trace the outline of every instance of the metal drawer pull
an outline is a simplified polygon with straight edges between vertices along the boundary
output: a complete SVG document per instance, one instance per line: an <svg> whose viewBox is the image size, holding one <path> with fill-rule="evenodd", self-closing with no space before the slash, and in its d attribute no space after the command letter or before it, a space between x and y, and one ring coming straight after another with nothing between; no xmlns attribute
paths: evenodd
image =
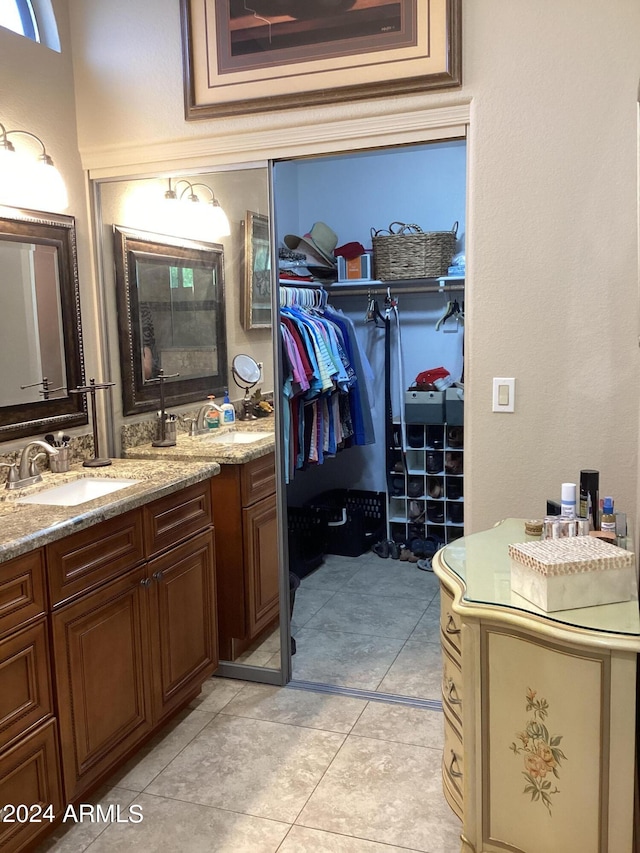
<svg viewBox="0 0 640 853"><path fill-rule="evenodd" d="M462 705L462 700L458 697L457 690L456 686L452 678L448 678L447 682L448 694L448 699L451 704L456 705Z"/></svg>
<svg viewBox="0 0 640 853"><path fill-rule="evenodd" d="M163 571L158 571L153 574L153 579L159 582L163 579Z"/></svg>
<svg viewBox="0 0 640 853"><path fill-rule="evenodd" d="M447 617L447 623L445 627L446 633L451 634L460 634L461 630L455 626L456 624L451 613L449 613Z"/></svg>
<svg viewBox="0 0 640 853"><path fill-rule="evenodd" d="M144 587L149 587L151 584L151 579L149 578L145 578L140 581L140 585Z"/></svg>
<svg viewBox="0 0 640 853"><path fill-rule="evenodd" d="M458 770L454 770L454 766L459 767L458 761L458 757L452 749L451 752L451 760L449 768L449 772L452 777L457 778L462 778L463 774Z"/></svg>

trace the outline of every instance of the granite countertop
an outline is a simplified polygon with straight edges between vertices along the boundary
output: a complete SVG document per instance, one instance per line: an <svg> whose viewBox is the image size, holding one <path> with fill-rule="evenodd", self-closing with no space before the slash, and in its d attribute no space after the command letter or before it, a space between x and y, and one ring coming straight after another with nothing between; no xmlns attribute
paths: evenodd
<svg viewBox="0 0 640 853"><path fill-rule="evenodd" d="M212 461L222 465L241 465L269 454L275 450L275 435L273 418L265 418L252 421L239 421L231 427L222 427L193 437L183 432L177 433L177 444L172 447L154 447L151 443L143 444L128 448L123 453L126 459L138 459L184 461L193 460ZM235 433L265 433L257 441L247 444L225 444L224 437Z"/></svg>
<svg viewBox="0 0 640 853"><path fill-rule="evenodd" d="M98 468L87 468L80 464L72 465L68 473L61 474L43 473L41 482L23 489L12 490L0 489L0 563L145 504L218 474L221 467L214 461L205 461L201 457L199 461L166 462L161 467L156 462L119 459L112 460L112 465ZM62 506L18 503L19 499L62 484L86 477L135 479L140 482L115 492L74 506Z"/></svg>

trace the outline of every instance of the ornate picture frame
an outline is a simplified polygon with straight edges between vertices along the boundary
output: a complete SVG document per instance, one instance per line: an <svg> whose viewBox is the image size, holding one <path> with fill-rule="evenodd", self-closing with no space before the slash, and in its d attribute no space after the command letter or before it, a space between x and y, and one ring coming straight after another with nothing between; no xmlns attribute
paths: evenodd
<svg viewBox="0 0 640 853"><path fill-rule="evenodd" d="M185 105L185 118L193 120L391 96L461 86L461 0L251 0L181 0Z"/></svg>
<svg viewBox="0 0 640 853"><path fill-rule="evenodd" d="M243 224L244 238L242 325L245 330L271 327L271 254L268 216L248 210Z"/></svg>

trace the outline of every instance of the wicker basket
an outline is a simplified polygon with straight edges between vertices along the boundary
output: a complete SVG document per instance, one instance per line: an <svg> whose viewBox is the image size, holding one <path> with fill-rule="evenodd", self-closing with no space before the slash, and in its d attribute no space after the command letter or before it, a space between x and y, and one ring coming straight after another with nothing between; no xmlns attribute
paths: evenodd
<svg viewBox="0 0 640 853"><path fill-rule="evenodd" d="M374 276L381 281L437 277L446 275L455 251L458 223L456 221L450 231L424 232L418 225L392 222L388 229L371 230L374 262Z"/></svg>

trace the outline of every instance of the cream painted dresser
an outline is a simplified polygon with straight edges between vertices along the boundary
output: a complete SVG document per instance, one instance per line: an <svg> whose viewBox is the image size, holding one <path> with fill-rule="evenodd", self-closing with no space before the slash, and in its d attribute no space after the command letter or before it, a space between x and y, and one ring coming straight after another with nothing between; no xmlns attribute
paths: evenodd
<svg viewBox="0 0 640 853"><path fill-rule="evenodd" d="M636 660L640 647L638 600L547 614L511 591L508 543L528 541L522 520L507 519L492 529L459 539L442 549L434 559L434 569L441 583L441 640L443 655L443 705L445 728L442 783L447 801L463 822L461 853L505 853L631 853L633 848L636 673Z"/></svg>

